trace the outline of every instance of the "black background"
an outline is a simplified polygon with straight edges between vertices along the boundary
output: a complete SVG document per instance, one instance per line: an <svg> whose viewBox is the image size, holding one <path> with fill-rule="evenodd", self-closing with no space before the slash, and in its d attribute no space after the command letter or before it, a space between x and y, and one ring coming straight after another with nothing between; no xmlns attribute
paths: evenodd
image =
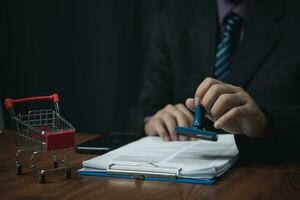
<svg viewBox="0 0 300 200"><path fill-rule="evenodd" d="M148 46L152 15L155 10L157 2L152 0L36 0L1 0L1 73L0 77L1 85L1 101L6 97L18 98L30 96L45 95L58 92L61 100L60 105L62 115L75 126L78 131L85 132L105 132L125 129L129 110L135 104L138 94L142 79L143 63L144 54ZM7 110L4 114L7 127L11 125Z"/></svg>

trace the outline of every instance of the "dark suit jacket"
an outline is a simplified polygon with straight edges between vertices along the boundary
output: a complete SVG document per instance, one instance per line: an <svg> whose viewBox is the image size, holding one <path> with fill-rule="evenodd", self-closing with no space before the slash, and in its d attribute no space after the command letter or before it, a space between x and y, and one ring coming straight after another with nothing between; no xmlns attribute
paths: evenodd
<svg viewBox="0 0 300 200"><path fill-rule="evenodd" d="M247 23L244 36L238 50L233 58L230 75L225 82L242 87L248 92L265 113L269 121L268 131L272 133L270 137L259 140L251 139L241 135L235 135L236 142L242 156L249 159L278 160L299 157L300 151L300 56L299 48L300 44L300 2L284 0L257 0ZM216 0L165 0L155 18L151 46L148 56L144 82L140 95L137 108L132 112L131 123L136 130L143 131L144 117L152 115L167 104L184 103L187 97L192 97L198 85L207 77L212 75L218 32L217 5Z"/></svg>

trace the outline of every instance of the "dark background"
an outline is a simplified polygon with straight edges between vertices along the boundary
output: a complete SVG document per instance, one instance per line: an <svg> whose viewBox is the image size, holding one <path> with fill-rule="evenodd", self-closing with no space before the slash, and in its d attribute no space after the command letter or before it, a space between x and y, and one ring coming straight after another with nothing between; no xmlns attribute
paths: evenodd
<svg viewBox="0 0 300 200"><path fill-rule="evenodd" d="M99 132L125 130L129 110L135 105L142 79L144 55L149 43L152 16L158 3L153 0L25 0L1 0L1 30L1 58L0 80L1 88L0 92L1 102L6 97L18 98L22 97L52 94L54 92L58 92L61 100L60 106L62 115L75 126L78 131L85 132ZM6 109L4 113L6 127L10 127L11 121L8 116Z"/></svg>

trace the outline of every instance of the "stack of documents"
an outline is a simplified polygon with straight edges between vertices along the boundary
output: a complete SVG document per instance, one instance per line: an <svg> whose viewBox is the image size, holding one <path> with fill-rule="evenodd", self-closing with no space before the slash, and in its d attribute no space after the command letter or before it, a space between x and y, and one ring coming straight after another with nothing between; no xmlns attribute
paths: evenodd
<svg viewBox="0 0 300 200"><path fill-rule="evenodd" d="M160 137L146 137L141 139L115 150L105 154L83 162L83 168L78 171L79 175L111 176L115 177L134 178L141 178L151 180L178 180L175 182L190 182L189 179L194 181L194 183L213 183L210 181L224 173L236 162L238 155L238 150L235 144L234 135L219 135L219 138L217 142L206 141L202 140L194 141L180 141L164 142Z"/></svg>

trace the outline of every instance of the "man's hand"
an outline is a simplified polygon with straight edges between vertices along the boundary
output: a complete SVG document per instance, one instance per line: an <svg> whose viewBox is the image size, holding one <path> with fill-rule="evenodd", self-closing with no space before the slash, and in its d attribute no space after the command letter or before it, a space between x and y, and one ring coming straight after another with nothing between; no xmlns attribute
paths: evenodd
<svg viewBox="0 0 300 200"><path fill-rule="evenodd" d="M190 127L192 125L193 119L194 118L192 113L187 109L185 105L181 104L176 104L178 105L168 105L166 106L155 114L145 125L144 130L146 134L147 135L151 136L155 135L159 135L161 137L166 141L172 140L177 141L178 139L181 140L187 140L187 138L183 136L179 136L179 137L176 135L175 130L176 126Z"/></svg>
<svg viewBox="0 0 300 200"><path fill-rule="evenodd" d="M267 120L264 114L256 104L252 98L248 94L248 93L241 88L228 84L222 82L211 78L206 78L199 86L195 94L195 98L187 99L186 104L189 109L193 110L196 105L202 105L206 109L207 113L207 117L214 122L214 126L218 129L222 129L228 132L236 134L244 134L252 138L260 138L266 135L265 131L267 124Z"/></svg>

